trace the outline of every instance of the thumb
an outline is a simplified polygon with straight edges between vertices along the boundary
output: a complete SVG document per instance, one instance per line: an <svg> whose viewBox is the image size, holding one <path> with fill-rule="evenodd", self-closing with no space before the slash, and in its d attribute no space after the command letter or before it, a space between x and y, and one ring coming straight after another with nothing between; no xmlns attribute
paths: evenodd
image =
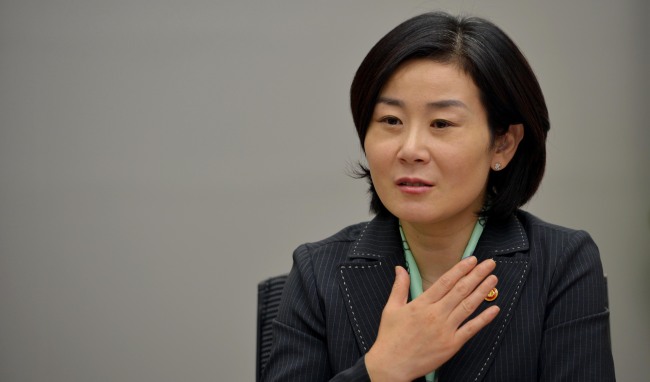
<svg viewBox="0 0 650 382"><path fill-rule="evenodd" d="M409 289L410 283L410 278L408 272L404 268L400 266L396 266L395 269L396 277L389 297L386 305L395 305L400 306L406 304L408 300Z"/></svg>

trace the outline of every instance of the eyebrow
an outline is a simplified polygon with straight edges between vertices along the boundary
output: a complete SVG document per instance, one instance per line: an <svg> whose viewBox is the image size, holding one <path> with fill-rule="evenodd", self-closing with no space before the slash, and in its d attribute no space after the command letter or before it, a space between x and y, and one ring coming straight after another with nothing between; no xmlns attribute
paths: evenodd
<svg viewBox="0 0 650 382"><path fill-rule="evenodd" d="M459 100L451 99L446 99L427 103L427 107L433 109L441 109L453 107L469 109L466 104ZM404 102L400 100L387 97L383 96L379 96L376 103L383 103L392 106L404 107Z"/></svg>

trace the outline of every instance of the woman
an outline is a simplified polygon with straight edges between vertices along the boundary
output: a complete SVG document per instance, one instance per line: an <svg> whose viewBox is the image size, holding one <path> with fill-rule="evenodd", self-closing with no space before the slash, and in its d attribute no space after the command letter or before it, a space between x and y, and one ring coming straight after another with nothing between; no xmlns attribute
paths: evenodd
<svg viewBox="0 0 650 382"><path fill-rule="evenodd" d="M268 381L410 381L415 379L449 381L614 381L604 280L597 247L587 233L554 226L518 209L532 197L541 181L545 164L545 141L549 125L545 101L534 74L516 46L498 27L480 18L456 18L444 13L427 13L401 23L374 46L360 66L351 86L351 105L354 121L368 164L360 173L370 181L371 208L377 215L371 222L351 226L320 242L302 245L297 249L274 330L274 346L263 377Z"/></svg>

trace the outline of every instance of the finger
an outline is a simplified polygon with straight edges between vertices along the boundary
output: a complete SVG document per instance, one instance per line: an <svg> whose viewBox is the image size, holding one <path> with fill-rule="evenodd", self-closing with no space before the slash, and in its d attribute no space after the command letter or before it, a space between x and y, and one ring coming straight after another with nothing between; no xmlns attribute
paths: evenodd
<svg viewBox="0 0 650 382"><path fill-rule="evenodd" d="M491 322L493 321L498 314L500 310L499 306L493 305L482 312L476 317L466 323L457 330L454 339L455 344L460 348L463 345L477 333Z"/></svg>
<svg viewBox="0 0 650 382"><path fill-rule="evenodd" d="M457 305L452 312L449 317L450 322L456 326L460 325L465 320L475 311L484 300L491 289L495 287L498 281L496 276L490 274L474 291Z"/></svg>
<svg viewBox="0 0 650 382"><path fill-rule="evenodd" d="M470 256L457 263L456 265L446 272L429 288L425 291L423 293L419 298L423 300L426 300L430 303L435 303L444 297L456 284L460 279L468 274L477 264L477 260L475 256Z"/></svg>
<svg viewBox="0 0 650 382"><path fill-rule="evenodd" d="M492 259L488 259L479 264L469 273L458 281L454 286L440 301L449 312L452 312L463 300L475 290L478 285L483 282L489 274L493 271L497 264Z"/></svg>
<svg viewBox="0 0 650 382"><path fill-rule="evenodd" d="M389 297L386 306L392 305L399 306L406 304L408 302L408 298L410 282L410 278L408 272L404 268L400 266L396 266L395 269L396 277Z"/></svg>

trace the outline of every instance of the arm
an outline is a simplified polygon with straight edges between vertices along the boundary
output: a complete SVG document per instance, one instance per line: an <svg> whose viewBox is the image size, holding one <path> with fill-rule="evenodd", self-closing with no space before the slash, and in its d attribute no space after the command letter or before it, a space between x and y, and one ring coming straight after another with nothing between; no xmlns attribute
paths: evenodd
<svg viewBox="0 0 650 382"><path fill-rule="evenodd" d="M606 291L601 264L597 247L589 235L584 232L575 232L566 244L560 259L552 276L546 314L544 333L540 355L540 380L557 381L615 381L609 330L609 312L606 306Z"/></svg>

